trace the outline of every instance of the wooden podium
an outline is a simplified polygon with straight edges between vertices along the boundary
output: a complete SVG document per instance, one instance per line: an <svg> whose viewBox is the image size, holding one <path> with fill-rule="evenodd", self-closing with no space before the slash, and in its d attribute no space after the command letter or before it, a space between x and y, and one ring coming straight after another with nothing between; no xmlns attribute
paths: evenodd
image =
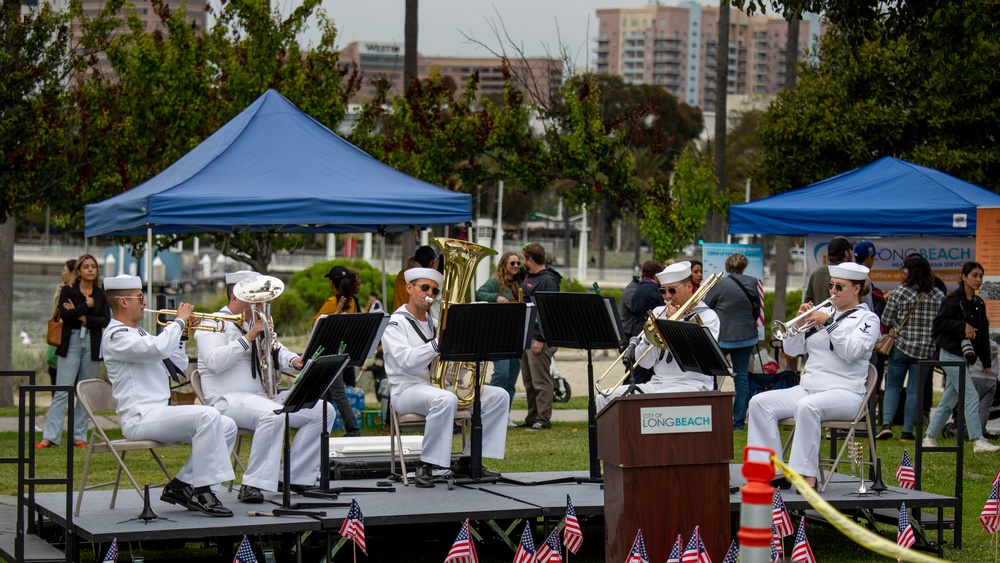
<svg viewBox="0 0 1000 563"><path fill-rule="evenodd" d="M641 527L651 561L665 561L678 534L683 535L685 544L698 524L709 555L720 561L730 544L729 462L733 459L732 392L699 392L628 395L616 398L597 417L599 454L604 463L604 492L606 563L624 562L637 532Z"/></svg>

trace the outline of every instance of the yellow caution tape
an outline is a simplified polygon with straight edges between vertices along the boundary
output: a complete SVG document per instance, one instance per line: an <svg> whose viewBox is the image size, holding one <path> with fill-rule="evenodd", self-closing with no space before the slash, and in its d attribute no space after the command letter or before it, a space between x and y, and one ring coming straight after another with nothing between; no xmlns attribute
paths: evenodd
<svg viewBox="0 0 1000 563"><path fill-rule="evenodd" d="M804 499L831 524L844 535L862 547L876 553L908 562L919 563L939 563L945 561L921 552L911 550L903 547L857 524L826 502L814 488L806 483L804 479L774 455L771 460Z"/></svg>

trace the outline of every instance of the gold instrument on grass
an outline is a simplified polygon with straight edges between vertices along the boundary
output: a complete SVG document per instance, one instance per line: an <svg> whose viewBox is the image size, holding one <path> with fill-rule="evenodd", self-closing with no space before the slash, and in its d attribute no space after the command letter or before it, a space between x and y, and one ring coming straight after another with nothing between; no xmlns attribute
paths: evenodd
<svg viewBox="0 0 1000 563"><path fill-rule="evenodd" d="M236 298L249 304L253 323L263 323L264 329L256 339L257 351L257 356L256 360L260 375L261 384L268 398L276 398L281 375L280 371L276 365L277 361L274 353L279 347L276 335L273 329L273 321L270 314L270 301L280 296L284 289L284 284L280 279L270 276L263 275L255 277L246 278L237 283L232 292Z"/></svg>
<svg viewBox="0 0 1000 563"><path fill-rule="evenodd" d="M704 298L711 289L723 276L719 273L714 273L700 286L684 304L666 319L673 321L683 320ZM652 349L667 349L656 323L658 316L654 316L651 312L646 312L649 317L643 327L644 338L652 344L640 357L635 360L636 366ZM601 382L613 371L626 354L626 349L594 383L595 390L604 397L609 397L617 387L621 386L629 376L628 370L613 386L604 389L600 387ZM660 315L667 311L669 307L665 307L660 311Z"/></svg>
<svg viewBox="0 0 1000 563"><path fill-rule="evenodd" d="M198 330L217 332L224 330L220 325L212 324L198 324L202 321L211 321L222 322L229 321L242 325L244 319L243 315L191 312L189 318L192 322L185 325L185 331ZM144 309L145 312L153 313L157 324L161 326L165 326L174 320L168 319L161 318L161 316L171 316L176 317L177 310L167 309L151 310L153 309Z"/></svg>
<svg viewBox="0 0 1000 563"><path fill-rule="evenodd" d="M452 303L466 303L470 301L470 289L478 263L485 257L497 254L494 249L465 241L449 238L434 239L430 241L441 249L444 260L444 282L441 288L441 305L437 331L437 337L446 326L448 309ZM436 360L431 372L431 383L436 386L454 392L458 398L458 409L467 409L472 405L474 397L475 364L471 362L448 362ZM480 377L479 386L481 392L485 379Z"/></svg>

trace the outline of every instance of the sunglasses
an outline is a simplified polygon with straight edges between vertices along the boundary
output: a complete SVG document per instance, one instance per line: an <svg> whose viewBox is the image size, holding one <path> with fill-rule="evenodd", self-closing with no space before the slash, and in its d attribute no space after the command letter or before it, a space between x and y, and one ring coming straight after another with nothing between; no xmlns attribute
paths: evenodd
<svg viewBox="0 0 1000 563"><path fill-rule="evenodd" d="M143 295L139 295L141 296L119 296L118 299L136 299L145 300L145 296Z"/></svg>
<svg viewBox="0 0 1000 563"><path fill-rule="evenodd" d="M436 287L432 288L429 284L422 284L416 287L422 291L426 292L430 291L434 296L440 295L440 289Z"/></svg>
<svg viewBox="0 0 1000 563"><path fill-rule="evenodd" d="M520 266L522 262L518 261L511 261L507 263L509 264L507 265Z"/></svg>
<svg viewBox="0 0 1000 563"><path fill-rule="evenodd" d="M664 294L664 295L669 293L671 295L675 295L677 291L677 287L664 288L662 287L658 289L659 293Z"/></svg>
<svg viewBox="0 0 1000 563"><path fill-rule="evenodd" d="M842 284L838 283L827 282L829 283L827 285L829 290L833 290L835 287L837 292L845 291L844 290L846 286Z"/></svg>

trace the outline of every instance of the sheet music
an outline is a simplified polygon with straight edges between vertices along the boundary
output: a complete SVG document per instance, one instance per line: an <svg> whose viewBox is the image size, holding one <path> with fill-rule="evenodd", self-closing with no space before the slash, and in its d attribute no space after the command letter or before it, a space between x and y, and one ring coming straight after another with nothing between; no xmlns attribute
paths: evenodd
<svg viewBox="0 0 1000 563"><path fill-rule="evenodd" d="M626 340L622 333L621 324L617 312L613 298L609 297L605 297L603 301L609 318L615 321L613 325L616 337L619 342Z"/></svg>

